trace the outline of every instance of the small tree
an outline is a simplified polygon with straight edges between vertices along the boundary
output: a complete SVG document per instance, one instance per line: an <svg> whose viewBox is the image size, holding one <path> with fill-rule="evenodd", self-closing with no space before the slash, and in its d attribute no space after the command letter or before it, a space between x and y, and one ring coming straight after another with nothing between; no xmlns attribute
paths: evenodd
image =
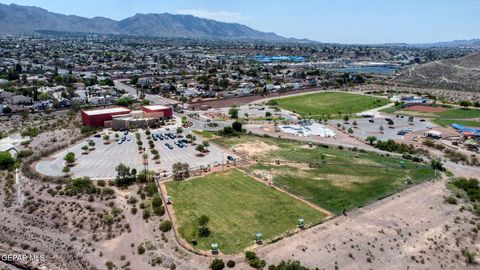
<svg viewBox="0 0 480 270"><path fill-rule="evenodd" d="M66 177L68 175L70 171L70 167L66 166L64 166L62 171L65 175Z"/></svg>
<svg viewBox="0 0 480 270"><path fill-rule="evenodd" d="M183 133L183 129L184 128L178 127L176 130L177 135L179 135Z"/></svg>
<svg viewBox="0 0 480 270"><path fill-rule="evenodd" d="M198 220L199 228L199 233L200 237L208 237L210 233L210 231L208 227L209 217L205 215L201 215Z"/></svg>
<svg viewBox="0 0 480 270"><path fill-rule="evenodd" d="M71 164L75 162L76 158L75 160L75 154L72 152L68 152L64 158L64 160L68 163L66 164Z"/></svg>
<svg viewBox="0 0 480 270"><path fill-rule="evenodd" d="M89 141L88 145L90 146L90 149L94 149L95 145L96 145L94 141L90 140L92 141Z"/></svg>
<svg viewBox="0 0 480 270"><path fill-rule="evenodd" d="M373 143L378 139L374 136L369 136L366 138L366 142L367 141L371 144L369 145L373 145Z"/></svg>
<svg viewBox="0 0 480 270"><path fill-rule="evenodd" d="M466 109L473 104L468 100L462 100L461 102L460 100L460 105L461 107Z"/></svg>
<svg viewBox="0 0 480 270"><path fill-rule="evenodd" d="M200 152L204 152L205 150L205 146L204 148L203 144L198 144L195 148L196 151Z"/></svg>
<svg viewBox="0 0 480 270"><path fill-rule="evenodd" d="M162 232L167 232L171 230L172 229L172 225L171 221L167 220L166 220L162 222L161 221L159 228Z"/></svg>
<svg viewBox="0 0 480 270"><path fill-rule="evenodd" d="M354 128L357 128L358 123L357 122L355 119L352 124L353 124Z"/></svg>
<svg viewBox="0 0 480 270"><path fill-rule="evenodd" d="M207 149L210 145L208 141L203 141L202 144L204 147L206 152L207 150L209 149Z"/></svg>
<svg viewBox="0 0 480 270"><path fill-rule="evenodd" d="M234 131L238 132L242 132L242 123L238 121L234 121L236 122L232 123L232 127Z"/></svg>
<svg viewBox="0 0 480 270"><path fill-rule="evenodd" d="M387 122L388 126L392 127L393 125L394 127L394 121L390 119L388 119Z"/></svg>
<svg viewBox="0 0 480 270"><path fill-rule="evenodd" d="M222 259L216 258L215 258L210 265L210 269L215 270L220 270L224 269L225 265Z"/></svg>
<svg viewBox="0 0 480 270"><path fill-rule="evenodd" d="M0 152L0 169L7 169L14 165L15 161L15 160L10 153L11 152L4 151L6 152Z"/></svg>
<svg viewBox="0 0 480 270"><path fill-rule="evenodd" d="M350 134L353 134L354 132L354 130L350 127L348 130L349 135Z"/></svg>
<svg viewBox="0 0 480 270"><path fill-rule="evenodd" d="M84 145L84 147L83 145L81 149L85 152L87 152L89 150L89 146L88 145Z"/></svg>
<svg viewBox="0 0 480 270"><path fill-rule="evenodd" d="M343 121L346 123L348 123L349 119L349 116L348 115L344 115L343 117Z"/></svg>
<svg viewBox="0 0 480 270"><path fill-rule="evenodd" d="M230 118L235 119L239 118L238 117L238 115L239 111L238 108L234 107L231 107L228 112L228 113L230 117Z"/></svg>

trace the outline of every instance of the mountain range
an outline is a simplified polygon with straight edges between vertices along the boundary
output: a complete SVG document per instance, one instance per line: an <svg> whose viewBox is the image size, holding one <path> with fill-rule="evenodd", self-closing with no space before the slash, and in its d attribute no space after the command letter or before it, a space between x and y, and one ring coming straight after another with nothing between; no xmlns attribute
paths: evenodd
<svg viewBox="0 0 480 270"><path fill-rule="evenodd" d="M167 13L157 14L137 14L131 17L118 21L102 17L87 18L73 15L66 15L50 12L44 9L38 7L24 6L13 4L8 5L0 4L0 33L12 34L27 33L32 33L39 30L61 31L68 32L80 32L144 36L163 37L192 38L233 39L245 39L275 41L289 41L294 40L271 33L259 31L238 23L228 23L207 19L200 18L189 15L176 15Z"/></svg>

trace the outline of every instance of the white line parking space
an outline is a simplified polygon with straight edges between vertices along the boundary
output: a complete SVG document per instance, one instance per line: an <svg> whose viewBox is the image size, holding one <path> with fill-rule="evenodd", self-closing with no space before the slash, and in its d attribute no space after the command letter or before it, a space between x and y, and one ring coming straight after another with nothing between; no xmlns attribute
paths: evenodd
<svg viewBox="0 0 480 270"><path fill-rule="evenodd" d="M125 136L131 140L126 140L121 144L114 140L114 133L110 133L110 138L112 138L110 144L104 144L102 138L88 138L95 142L95 150L89 152L87 155L83 154L82 146L86 145L87 141L75 145L37 163L36 169L42 174L52 176L59 176L63 175L62 170L66 163L63 159L68 152L74 152L77 159L76 165L70 169L75 178L87 176L93 179L108 179L115 178L116 174L115 167L122 163L139 171L145 168L142 162L142 154L139 153L134 133L130 133L126 136L121 133L120 137ZM142 141L148 155L148 169L158 172L166 171L170 172L173 164L178 162L187 163L193 168L204 166L214 166L227 161L228 155L232 155L215 145L210 145L208 148L209 152L203 156L199 156L199 152L195 150L195 145L188 144L182 148L173 143L179 138L154 141L155 149L158 150L160 157L160 165L154 162L146 137L145 132L141 130ZM164 134L169 132L164 130L153 130L151 134ZM169 143L174 149L168 148L164 143ZM199 144L201 141L197 140L195 143Z"/></svg>

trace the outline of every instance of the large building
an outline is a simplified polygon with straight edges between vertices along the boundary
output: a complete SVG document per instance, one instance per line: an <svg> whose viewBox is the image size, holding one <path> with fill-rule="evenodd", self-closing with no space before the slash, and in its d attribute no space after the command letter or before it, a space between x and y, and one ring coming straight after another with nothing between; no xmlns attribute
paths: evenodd
<svg viewBox="0 0 480 270"><path fill-rule="evenodd" d="M171 107L167 107L162 105L149 105L145 106L140 107L145 113L147 115L151 117L160 118L160 119L171 118L173 115L173 110Z"/></svg>
<svg viewBox="0 0 480 270"><path fill-rule="evenodd" d="M82 111L82 121L84 126L105 127L110 127L116 129L123 129L135 126L136 127L143 127L155 125L159 120L170 119L173 115L173 108L161 105L151 105L147 106L142 106L140 111L132 111L128 109L119 107L100 109Z"/></svg>
<svg viewBox="0 0 480 270"><path fill-rule="evenodd" d="M100 127L104 127L106 122L113 120L113 116L124 115L129 115L131 112L131 110L125 108L119 107L114 107L112 108L104 108L100 109L88 110L81 111L83 125L88 126Z"/></svg>

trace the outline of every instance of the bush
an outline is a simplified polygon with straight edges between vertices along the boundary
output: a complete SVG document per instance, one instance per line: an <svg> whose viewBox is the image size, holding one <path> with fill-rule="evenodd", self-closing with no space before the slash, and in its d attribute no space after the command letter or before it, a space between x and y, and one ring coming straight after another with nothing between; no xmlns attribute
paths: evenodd
<svg viewBox="0 0 480 270"><path fill-rule="evenodd" d="M292 261L284 262L286 261L281 261L281 263L276 266L275 265L271 265L267 268L270 270L307 270L309 269L301 265L299 261Z"/></svg>
<svg viewBox="0 0 480 270"><path fill-rule="evenodd" d="M462 178L458 178L453 181L452 184L456 187L465 191L469 199L473 202L480 202L480 184L479 180L473 178L469 179Z"/></svg>
<svg viewBox="0 0 480 270"><path fill-rule="evenodd" d="M106 184L105 180L98 180L97 182L97 186L102 187L106 186Z"/></svg>
<svg viewBox="0 0 480 270"><path fill-rule="evenodd" d="M251 251L247 251L245 254L248 264L252 267L258 269L262 269L264 266L265 268L266 263L265 261L258 258L255 252Z"/></svg>
<svg viewBox="0 0 480 270"><path fill-rule="evenodd" d="M84 178L79 178L71 180L67 185L65 188L65 194L68 196L74 196L80 194L93 194L97 193L97 189L93 184L90 178L86 177L82 177Z"/></svg>
<svg viewBox="0 0 480 270"><path fill-rule="evenodd" d="M457 202L456 198L452 196L449 196L445 198L445 202L451 204L457 204Z"/></svg>
<svg viewBox="0 0 480 270"><path fill-rule="evenodd" d="M223 260L216 258L215 258L210 265L210 269L215 270L220 270L224 269L225 265L223 261Z"/></svg>
<svg viewBox="0 0 480 270"><path fill-rule="evenodd" d="M235 267L235 262L231 260L229 260L226 265L227 265L227 267L231 268Z"/></svg>
<svg viewBox="0 0 480 270"><path fill-rule="evenodd" d="M143 254L145 253L145 246L144 248L143 244L142 244L138 246L137 249L138 254L142 255Z"/></svg>
<svg viewBox="0 0 480 270"><path fill-rule="evenodd" d="M172 225L171 221L167 220L166 220L162 222L161 221L159 228L162 232L167 232L171 230L172 229Z"/></svg>
<svg viewBox="0 0 480 270"><path fill-rule="evenodd" d="M143 212L143 219L148 220L150 218L151 214L149 209L144 209Z"/></svg>
<svg viewBox="0 0 480 270"><path fill-rule="evenodd" d="M13 158L9 152L0 152L0 169L7 169L11 167L15 162L14 158Z"/></svg>
<svg viewBox="0 0 480 270"><path fill-rule="evenodd" d="M144 190L147 195L147 196L151 197L158 193L158 190L156 184L154 182L150 182L152 183L147 184L144 189Z"/></svg>
<svg viewBox="0 0 480 270"><path fill-rule="evenodd" d="M112 188L106 187L102 189L102 194L107 195L114 195L115 193L115 192Z"/></svg>

